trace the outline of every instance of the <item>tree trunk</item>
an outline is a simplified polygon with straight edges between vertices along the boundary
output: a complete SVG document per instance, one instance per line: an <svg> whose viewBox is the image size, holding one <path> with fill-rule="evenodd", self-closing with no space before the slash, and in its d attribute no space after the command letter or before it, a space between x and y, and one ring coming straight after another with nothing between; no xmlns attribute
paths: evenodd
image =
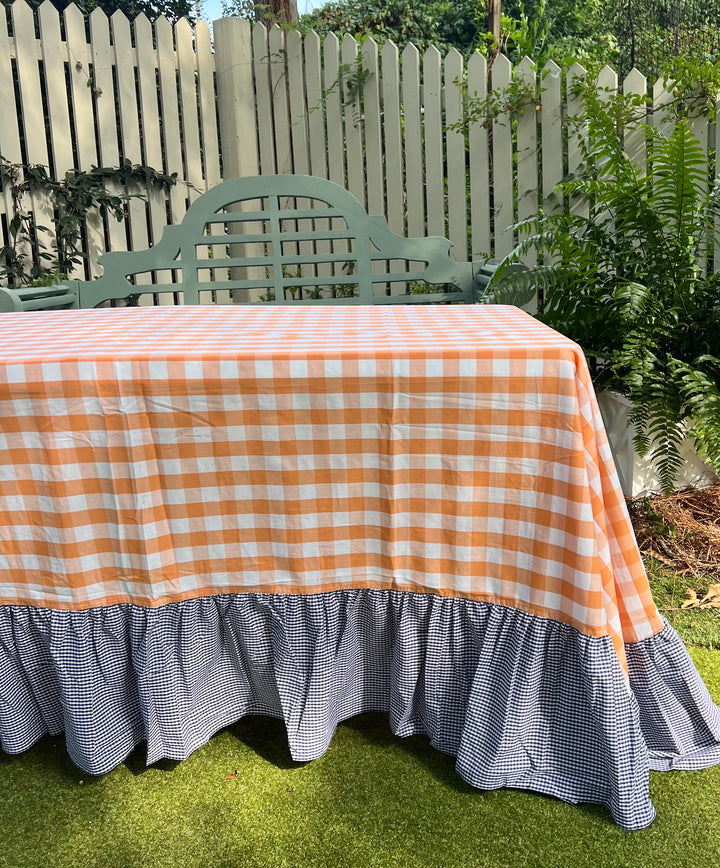
<svg viewBox="0 0 720 868"><path fill-rule="evenodd" d="M488 9L488 29L499 43L501 39L501 0L489 0Z"/></svg>
<svg viewBox="0 0 720 868"><path fill-rule="evenodd" d="M256 6L255 10L256 20L271 24L275 22L289 24L298 20L298 11L297 0L260 0Z"/></svg>

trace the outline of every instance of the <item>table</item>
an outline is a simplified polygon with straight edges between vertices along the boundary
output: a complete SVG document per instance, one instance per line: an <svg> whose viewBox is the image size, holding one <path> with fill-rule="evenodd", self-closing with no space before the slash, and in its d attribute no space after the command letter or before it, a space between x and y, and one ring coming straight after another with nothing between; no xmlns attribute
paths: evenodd
<svg viewBox="0 0 720 868"><path fill-rule="evenodd" d="M578 346L515 308L498 306L401 306L377 307L188 307L61 311L0 314L0 743L6 752L22 752L44 734L64 731L69 755L86 772L99 775L117 766L139 742L147 741L147 761L185 758L220 728L251 712L284 718L294 759L309 760L323 754L339 721L368 710L384 710L397 736L426 733L434 747L457 757L457 773L477 788L519 787L608 807L616 823L628 829L646 827L655 816L648 792L649 769L699 768L720 762L720 717L680 640L653 605L582 352Z"/></svg>

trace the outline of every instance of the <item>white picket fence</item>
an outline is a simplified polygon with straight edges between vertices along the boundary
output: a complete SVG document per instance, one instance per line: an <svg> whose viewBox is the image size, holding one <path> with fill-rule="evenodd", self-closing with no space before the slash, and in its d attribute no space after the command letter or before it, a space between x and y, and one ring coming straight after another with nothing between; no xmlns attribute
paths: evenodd
<svg viewBox="0 0 720 868"><path fill-rule="evenodd" d="M500 117L491 131L475 123L467 138L452 128L466 116L459 81L466 80L469 92L482 98L487 88L487 61L478 53L466 64L455 49L444 57L432 46L423 55L411 44L400 53L393 43L357 42L351 35L318 37L228 18L214 22L214 46L206 24L170 23L161 17L153 25L142 14L132 24L119 12L109 18L97 8L87 22L72 4L60 15L48 0L35 15L23 0L15 0L7 21L0 15L0 154L12 162L41 163L60 178L68 169L118 165L121 158L178 174L179 182L169 195L150 190L147 201L131 199L127 224L89 220L87 276L98 273L97 256L106 249L141 249L158 240L166 222L178 222L195 197L224 177L293 172L328 177L350 190L374 214L384 215L395 232L412 236L445 235L452 240L456 259L506 255L513 247L512 223L536 213L540 201L548 211L561 205L549 197L558 181L578 164L578 148L561 120L580 108L553 61L542 72L541 108L531 103L515 121ZM527 58L515 68L501 55L492 67L492 87L505 88L514 76L535 83L541 75ZM622 82L607 66L601 73L597 85L645 94L648 82L636 69ZM696 121L696 133L707 149L714 145L717 131L704 119ZM5 239L12 205L7 188L0 197L0 215ZM30 202L40 225L51 226L48 205L39 198ZM666 98L660 81L651 90L657 105ZM626 145L641 160L640 142L631 135ZM364 74L348 87L360 56ZM568 81L586 72L577 64L567 72Z"/></svg>
<svg viewBox="0 0 720 868"><path fill-rule="evenodd" d="M173 26L162 17L153 26L143 14L132 23L119 11L109 18L98 8L91 13L88 25L78 8L70 4L61 16L50 2L43 3L35 16L24 0L18 0L11 6L9 23L0 15L0 154L12 163L25 162L47 166L58 179L71 169L89 170L94 166L117 167L122 159L177 174L182 181L167 196L160 191L145 191L148 200L130 199L127 222L90 220L88 227L89 275L97 274L97 256L106 250L143 249L158 240L166 223L179 221L194 198L221 179L216 116L215 62L208 27L200 21L194 29L184 20ZM50 228L52 216L46 201L29 198L38 223ZM7 187L1 201L6 215L12 211ZM51 238L41 231L41 239L49 246Z"/></svg>

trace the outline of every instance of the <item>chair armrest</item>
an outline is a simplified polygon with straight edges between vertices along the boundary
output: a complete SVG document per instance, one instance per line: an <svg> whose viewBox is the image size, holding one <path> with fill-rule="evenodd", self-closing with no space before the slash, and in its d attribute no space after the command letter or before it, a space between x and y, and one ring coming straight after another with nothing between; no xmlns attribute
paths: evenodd
<svg viewBox="0 0 720 868"><path fill-rule="evenodd" d="M36 286L12 288L6 287L0 287L0 312L10 312L55 309L78 308L78 281L65 281L51 286Z"/></svg>

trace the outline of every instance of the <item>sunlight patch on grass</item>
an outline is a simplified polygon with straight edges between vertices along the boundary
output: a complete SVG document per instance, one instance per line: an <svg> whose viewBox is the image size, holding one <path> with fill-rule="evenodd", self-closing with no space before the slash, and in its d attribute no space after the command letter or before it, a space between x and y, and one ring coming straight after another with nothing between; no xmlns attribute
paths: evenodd
<svg viewBox="0 0 720 868"><path fill-rule="evenodd" d="M680 609L685 597L686 588L694 588L700 597L707 591L708 579L696 579L691 575L680 575L654 560L649 560L645 563L654 600L659 610L687 644L714 649L720 649L720 609Z"/></svg>

